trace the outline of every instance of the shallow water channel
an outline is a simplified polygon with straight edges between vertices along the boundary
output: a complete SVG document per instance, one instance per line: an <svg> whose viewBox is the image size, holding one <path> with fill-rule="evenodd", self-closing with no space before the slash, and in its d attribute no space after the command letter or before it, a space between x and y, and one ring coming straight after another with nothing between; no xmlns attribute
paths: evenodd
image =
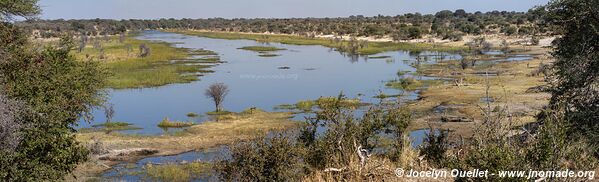
<svg viewBox="0 0 599 182"><path fill-rule="evenodd" d="M462 56L455 54L431 52L412 53L404 51L393 51L370 56L390 56L382 59L368 59L368 57L349 57L323 46L302 46L271 43L269 45L287 49L275 53L281 56L271 57L261 57L256 52L238 49L245 46L265 45L264 43L248 40L233 40L215 39L154 31L146 31L137 37L138 39L168 42L180 47L195 49L205 49L215 51L219 54L221 60L226 62L211 68L214 72L201 77L199 81L186 84L174 84L153 88L114 90L109 91L109 102L114 104L115 113L113 121L127 122L144 129L123 132L130 133L151 135L162 134L164 131L156 125L167 116L170 120L202 122L209 119L202 114L215 110L212 101L204 96L204 91L211 83L222 82L229 86L230 92L224 102L224 109L231 111L238 112L251 107L255 107L268 111L273 111L275 106L283 104L294 104L301 100L310 100L317 99L322 96L337 96L341 91L349 98L360 98L363 102L374 103L379 101L372 96L378 95L381 91L388 95L396 95L402 91L385 87L385 82L398 78L397 73L417 70L411 66L415 61L417 56L423 57L430 62L436 59L458 59ZM104 111L98 110L94 114L95 120L90 123L82 122L80 127L90 127L91 125L105 123ZM199 113L201 117L191 118L186 116L190 112ZM416 98L416 94L408 94L409 98ZM279 69L286 66L290 69Z"/></svg>
<svg viewBox="0 0 599 182"><path fill-rule="evenodd" d="M168 42L183 48L212 50L217 52L224 63L211 68L216 72L203 75L199 81L186 84L173 84L156 88L109 90L109 102L114 104L115 114L113 120L131 123L144 129L123 132L127 133L149 135L160 135L166 131L156 126L165 116L172 120L200 122L210 119L202 114L215 110L212 101L204 96L204 91L211 83L222 82L229 86L231 91L224 101L224 108L230 111L238 112L251 107L255 107L268 111L275 111L275 107L282 104L293 104L301 100L312 100L324 96L337 96L341 91L349 98L359 98L362 102L375 103L379 101L375 96L382 92L388 95L400 94L402 91L385 87L385 82L398 78L398 72L413 72L417 70L412 66L418 60L431 63L437 60L461 59L460 55L452 53L392 51L366 57L356 57L346 56L329 48L321 46L304 46L270 43L268 45L288 49L276 52L279 56L271 57L260 57L258 53L237 48L247 46L265 45L264 43L248 40L233 40L215 39L154 31L146 31L137 37L137 39ZM179 155L146 158L135 163L122 163L101 175L105 178L125 180L144 180L143 167L149 163L178 163L184 161L211 161L221 156L224 146L213 150L187 152ZM428 129L411 131L410 136L415 147L421 144ZM91 123L82 123L81 128L105 122L104 113L100 110L94 112L95 120ZM525 55L518 55L503 61L515 61L531 59ZM190 118L185 115L190 112L199 113L200 117ZM407 93L407 99L415 99L418 93ZM210 175L196 180L201 181L210 180ZM416 79L431 79L423 76ZM304 118L301 114L296 119ZM286 66L289 69L279 69Z"/></svg>

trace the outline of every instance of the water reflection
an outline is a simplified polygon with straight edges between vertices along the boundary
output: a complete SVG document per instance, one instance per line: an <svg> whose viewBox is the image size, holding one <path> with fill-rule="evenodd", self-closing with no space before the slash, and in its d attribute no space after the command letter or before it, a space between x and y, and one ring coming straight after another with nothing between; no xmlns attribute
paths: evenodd
<svg viewBox="0 0 599 182"><path fill-rule="evenodd" d="M160 41L175 43L177 47L181 47L216 51L225 63L212 68L216 72L207 74L199 81L187 84L175 84L154 88L118 90L111 90L109 102L113 103L116 112L113 120L131 123L144 129L126 132L141 134L160 134L164 131L156 126L161 120L167 117L173 120L183 121L187 120L186 114L190 112L201 114L214 110L213 105L210 100L203 95L203 91L212 83L222 82L228 85L231 91L224 103L224 107L228 110L238 112L254 106L271 112L276 105L295 103L300 100L316 99L322 96L337 96L342 90L349 99L360 95L362 102L373 103L378 101L374 96L378 95L381 91L389 95L401 94L399 90L385 88L385 81L395 78L398 71L415 72L415 68L410 66L417 58L430 61L461 58L461 55L445 53L393 51L370 56L388 56L395 61L376 60L365 57L347 57L338 52L322 46L303 46L269 43L269 45L287 49L276 53L281 56L271 57L260 57L258 53L238 49L239 47L261 45L265 43L247 40L232 40L214 39L153 31L147 31L140 35L138 39ZM91 123L81 122L82 127L88 127L94 124L101 123L105 120L101 111L94 112L95 120ZM201 118L195 122L202 122L209 118ZM287 69L278 69L283 66Z"/></svg>

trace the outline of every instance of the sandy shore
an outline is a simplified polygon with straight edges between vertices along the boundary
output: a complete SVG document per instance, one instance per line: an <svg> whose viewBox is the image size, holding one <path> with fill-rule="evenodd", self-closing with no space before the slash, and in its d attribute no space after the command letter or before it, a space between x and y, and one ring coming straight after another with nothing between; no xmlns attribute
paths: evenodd
<svg viewBox="0 0 599 182"><path fill-rule="evenodd" d="M69 178L68 181L77 181L91 179L98 179L98 175L107 170L112 166L122 162L133 162L143 158L159 156L163 156L174 155L190 151L208 149L242 140L247 140L265 134L270 131L277 130L284 130L300 126L301 122L291 121L292 113L288 112L265 112L256 110L251 113L232 114L221 116L219 121L209 121L190 127L180 134L174 135L149 136L126 135L115 133L109 134L101 132L77 133L77 139L83 143L91 146L95 143L99 143L95 147L99 152L92 155L89 161L78 166L77 170L72 173L76 178Z"/></svg>

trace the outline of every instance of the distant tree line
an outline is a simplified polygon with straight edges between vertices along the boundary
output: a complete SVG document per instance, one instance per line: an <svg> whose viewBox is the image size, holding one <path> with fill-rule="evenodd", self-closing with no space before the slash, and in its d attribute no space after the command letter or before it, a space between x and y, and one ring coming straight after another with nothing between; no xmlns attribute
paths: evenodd
<svg viewBox="0 0 599 182"><path fill-rule="evenodd" d="M460 9L455 11L444 10L433 14L408 13L403 15L366 17L361 15L339 18L322 18L250 19L241 18L233 19L214 18L206 19L176 19L140 20L133 19L125 20L94 19L88 20L29 20L20 22L16 24L41 38L56 37L65 32L76 33L91 36L116 35L126 31L136 31L150 29L201 29L206 30L262 33L266 32L312 36L322 34L330 35L377 36L390 36L397 40L402 40L419 38L426 34L428 34L445 39L457 40L463 35L493 34L498 33L509 35L526 35L556 33L547 31L552 29L543 23L543 12L533 8L527 12L510 12L504 11L478 12L470 13Z"/></svg>

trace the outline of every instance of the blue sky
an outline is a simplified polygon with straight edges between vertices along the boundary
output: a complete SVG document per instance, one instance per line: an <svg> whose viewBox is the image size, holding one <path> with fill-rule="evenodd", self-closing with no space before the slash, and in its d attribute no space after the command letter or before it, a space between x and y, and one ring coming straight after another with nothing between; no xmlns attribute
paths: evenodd
<svg viewBox="0 0 599 182"><path fill-rule="evenodd" d="M43 11L41 18L46 19L86 19L97 18L120 19L147 19L170 18L210 18L214 17L233 18L258 18L319 17L343 17L354 15L374 16L379 14L386 15L394 15L415 12L426 14L432 13L442 10L464 9L469 12L498 10L515 11L526 11L533 6L546 4L549 0L208 0L85 0L39 0Z"/></svg>

